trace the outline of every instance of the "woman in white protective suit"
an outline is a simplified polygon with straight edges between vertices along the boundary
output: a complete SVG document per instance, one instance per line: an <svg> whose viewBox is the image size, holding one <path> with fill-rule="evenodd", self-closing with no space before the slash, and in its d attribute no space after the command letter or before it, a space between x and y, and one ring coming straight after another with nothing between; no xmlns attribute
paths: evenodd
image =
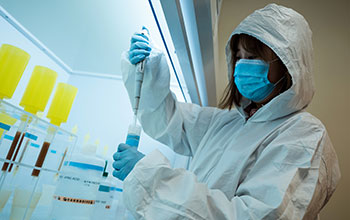
<svg viewBox="0 0 350 220"><path fill-rule="evenodd" d="M221 108L203 107L193 104L177 102L169 87L170 75L164 54L156 49L150 47L148 38L137 33L132 37L131 49L122 56L122 66L123 78L131 100L133 99L136 64L146 58L143 86L139 109L139 118L145 132L152 137L170 147L176 152L193 158L189 169L172 169L168 160L157 150L145 156L135 148L120 143L118 152L114 154L114 176L124 181L124 202L135 218L156 220L171 219L298 219L317 219L320 211L330 198L334 191L340 175L337 158L324 125L316 118L305 111L314 94L312 71L312 50L311 31L303 16L291 9L271 3L264 8L256 11L243 20L230 36L226 48L228 71L230 81L221 103Z"/></svg>

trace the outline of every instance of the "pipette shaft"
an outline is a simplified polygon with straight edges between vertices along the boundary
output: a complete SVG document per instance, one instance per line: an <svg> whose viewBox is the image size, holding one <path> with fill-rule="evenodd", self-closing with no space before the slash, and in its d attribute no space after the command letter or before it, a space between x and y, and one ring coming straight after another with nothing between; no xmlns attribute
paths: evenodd
<svg viewBox="0 0 350 220"><path fill-rule="evenodd" d="M144 61L143 61L137 66L139 67L137 72L135 76L135 84L134 101L134 115L137 116L139 105L140 100L141 90L143 79L143 70L144 70L142 66L143 66Z"/></svg>
<svg viewBox="0 0 350 220"><path fill-rule="evenodd" d="M134 114L136 118L139 106L140 97L142 84L143 82L144 72L145 64L146 60L145 59L138 63L137 65L137 69L135 77L135 83L134 102ZM148 33L147 29L144 29L140 32L144 35L148 35Z"/></svg>

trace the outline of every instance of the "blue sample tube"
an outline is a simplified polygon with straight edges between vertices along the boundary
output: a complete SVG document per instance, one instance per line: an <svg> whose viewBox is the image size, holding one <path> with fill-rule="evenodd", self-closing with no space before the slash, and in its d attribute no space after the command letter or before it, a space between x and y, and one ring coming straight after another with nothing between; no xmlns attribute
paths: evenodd
<svg viewBox="0 0 350 220"><path fill-rule="evenodd" d="M135 123L131 123L129 127L127 136L126 140L126 144L127 144L134 147L138 147L139 143L141 130L141 126L140 126Z"/></svg>

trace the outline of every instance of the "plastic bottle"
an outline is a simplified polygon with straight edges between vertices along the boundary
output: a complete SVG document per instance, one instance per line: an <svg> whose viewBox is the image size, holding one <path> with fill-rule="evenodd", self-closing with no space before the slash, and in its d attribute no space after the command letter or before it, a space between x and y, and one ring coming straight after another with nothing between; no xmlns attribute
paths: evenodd
<svg viewBox="0 0 350 220"><path fill-rule="evenodd" d="M119 219L124 220L124 218L126 214L126 208L124 205L122 193L123 191L123 182L115 178L111 177L109 177L109 181L111 182L112 188L111 186L110 191L113 195L113 198L111 210L112 213L111 216L109 216L108 220L112 220Z"/></svg>
<svg viewBox="0 0 350 220"><path fill-rule="evenodd" d="M59 177L58 184L54 196L54 200L50 219L55 220L64 220L68 219L73 220L90 220L95 206L97 194L104 168L105 162L103 159L96 157L96 152L97 144L86 144L79 154L73 154L69 162L65 162L62 173Z"/></svg>
<svg viewBox="0 0 350 220"><path fill-rule="evenodd" d="M111 189L111 184L109 180L108 179L108 172L104 172L103 175L101 183L98 189L96 201L92 219L103 219L107 217L112 215L112 210L111 210L113 199L113 195Z"/></svg>

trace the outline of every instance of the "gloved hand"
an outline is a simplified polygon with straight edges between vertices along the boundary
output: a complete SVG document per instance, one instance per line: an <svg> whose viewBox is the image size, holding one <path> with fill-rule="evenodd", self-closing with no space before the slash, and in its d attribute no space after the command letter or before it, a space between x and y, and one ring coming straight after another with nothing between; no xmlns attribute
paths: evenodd
<svg viewBox="0 0 350 220"><path fill-rule="evenodd" d="M137 162L145 156L145 155L139 152L136 147L134 147L123 143L118 146L118 150L113 156L113 160L114 158L115 162L113 162L113 168L115 169L113 172L113 176L123 181L132 170Z"/></svg>
<svg viewBox="0 0 350 220"><path fill-rule="evenodd" d="M144 60L150 54L151 50L148 34L145 35L140 32L137 32L132 36L131 41L131 45L129 51L129 59L131 63L135 65L136 64ZM148 29L145 27L143 27L142 30L146 30L147 32L148 33Z"/></svg>

